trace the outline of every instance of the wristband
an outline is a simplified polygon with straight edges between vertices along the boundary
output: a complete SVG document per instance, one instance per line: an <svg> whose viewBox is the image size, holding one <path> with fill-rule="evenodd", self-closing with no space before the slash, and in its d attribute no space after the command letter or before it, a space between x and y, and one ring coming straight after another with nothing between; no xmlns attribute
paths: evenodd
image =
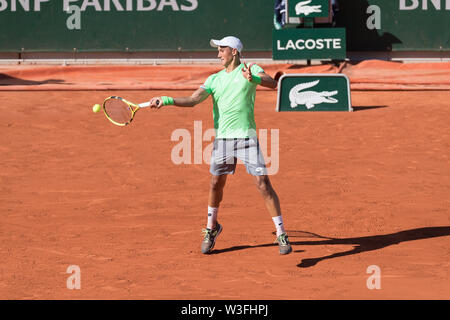
<svg viewBox="0 0 450 320"><path fill-rule="evenodd" d="M174 103L174 99L172 97L162 96L161 99L163 103L163 106L169 105L173 105Z"/></svg>
<svg viewBox="0 0 450 320"><path fill-rule="evenodd" d="M252 80L250 81L256 84L261 84L262 80L261 77L260 77L256 75L252 75Z"/></svg>

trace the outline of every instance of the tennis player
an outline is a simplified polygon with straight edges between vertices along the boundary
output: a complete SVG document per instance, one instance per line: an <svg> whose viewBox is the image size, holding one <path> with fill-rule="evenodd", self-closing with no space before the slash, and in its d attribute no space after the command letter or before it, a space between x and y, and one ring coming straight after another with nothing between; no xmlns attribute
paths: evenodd
<svg viewBox="0 0 450 320"><path fill-rule="evenodd" d="M214 247L216 241L223 229L222 225L218 223L218 210L223 197L223 190L227 179L227 175L234 174L238 158L243 161L248 173L254 177L254 181L263 198L275 225L278 245L280 254L289 254L292 250L284 226L278 197L270 182L264 160L257 137L254 115L254 105L257 84L273 89L277 88L277 82L264 72L262 68L255 64L246 65L240 61L243 45L237 37L228 36L220 40L211 40L210 45L218 48L218 56L224 69L208 77L204 84L189 97L174 98L165 96L151 98L150 103L152 108L159 108L170 105L181 107L192 107L200 103L211 95L213 100L213 114L216 136L213 146L210 169L211 177L208 204L208 215L206 229L203 229L203 240L201 246L201 252L205 254L210 253Z"/></svg>

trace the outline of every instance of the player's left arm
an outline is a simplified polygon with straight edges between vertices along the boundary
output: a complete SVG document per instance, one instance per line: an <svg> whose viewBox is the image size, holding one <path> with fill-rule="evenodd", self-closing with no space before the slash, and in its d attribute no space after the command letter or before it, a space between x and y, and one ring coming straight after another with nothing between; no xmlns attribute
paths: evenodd
<svg viewBox="0 0 450 320"><path fill-rule="evenodd" d="M277 88L278 82L275 80L270 76L263 71L259 72L255 77L251 72L251 68L253 64L254 63L250 63L247 67L247 65L248 64L244 63L244 68L242 68L242 74L247 80L268 88L275 89Z"/></svg>
<svg viewBox="0 0 450 320"><path fill-rule="evenodd" d="M261 78L261 82L260 85L268 88L275 89L277 88L278 84L279 83L270 76L264 72L261 72L257 75Z"/></svg>

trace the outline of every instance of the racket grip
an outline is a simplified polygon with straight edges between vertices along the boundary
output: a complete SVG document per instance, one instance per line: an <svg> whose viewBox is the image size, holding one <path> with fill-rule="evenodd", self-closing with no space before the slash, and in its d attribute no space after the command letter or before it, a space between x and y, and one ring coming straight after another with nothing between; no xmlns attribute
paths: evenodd
<svg viewBox="0 0 450 320"><path fill-rule="evenodd" d="M139 107L142 108L149 107L150 106L150 102L147 102L139 104Z"/></svg>
<svg viewBox="0 0 450 320"><path fill-rule="evenodd" d="M150 102L144 102L146 103L142 103L138 105L140 108L150 107L148 106L150 106ZM159 100L156 100L157 105L160 105L158 104L162 103L162 101L158 99Z"/></svg>

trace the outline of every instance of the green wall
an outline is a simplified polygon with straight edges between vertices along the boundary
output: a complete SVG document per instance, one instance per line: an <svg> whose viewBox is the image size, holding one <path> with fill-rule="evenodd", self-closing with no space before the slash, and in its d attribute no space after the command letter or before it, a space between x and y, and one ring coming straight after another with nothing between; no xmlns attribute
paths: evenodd
<svg viewBox="0 0 450 320"><path fill-rule="evenodd" d="M152 51L196 51L215 50L209 47L209 39L232 35L240 37L247 51L272 51L273 0L69 0L8 0L0 0L0 51L5 52L35 51L52 52L71 52L75 48L80 52L109 51ZM420 6L413 10L400 10L400 5L403 0L339 0L340 8L336 26L346 28L347 40L347 51L355 51L450 50L450 0L404 0L406 6L410 6L416 1ZM81 30L68 30L67 21L72 15L63 11L64 2L82 7L85 2L85 10L81 12ZM366 12L369 5L377 5L380 9L380 29L369 30L366 24L370 15ZM150 11L139 11L137 7L139 2ZM115 3L121 4L123 11L116 10ZM441 6L440 11L434 7L433 3ZM423 3L427 4L426 11Z"/></svg>
<svg viewBox="0 0 450 320"><path fill-rule="evenodd" d="M339 0L340 9L337 19L337 26L346 27L347 45L347 51L402 51L429 50L433 51L450 50L450 0L433 0L440 5L440 10L436 9L430 0ZM367 25L367 20L374 13L367 13L367 8L372 5L380 7L380 29L368 30ZM401 10L402 1L411 10ZM416 9L412 9L415 2L419 5Z"/></svg>
<svg viewBox="0 0 450 320"><path fill-rule="evenodd" d="M122 5L124 11L117 11L112 0L110 0L110 11L105 11L104 0L97 0L102 11L97 11L95 6L87 6L85 11L81 11L81 30L69 30L65 24L71 15L63 11L63 0L49 0L41 3L40 11L34 11L34 0L30 0L30 11L24 11L17 0L17 11L13 12L8 8L0 12L0 51L19 51L23 48L27 51L72 51L74 47L79 51L125 51L125 47L132 51L196 51L211 50L209 43L210 38L221 38L228 35L235 35L240 37L246 49L256 51L269 51L272 45L271 39L273 22L273 6L270 0L146 0L142 2L149 8L156 5L152 11L137 11L137 5L139 0L114 0ZM133 11L126 11L127 1L133 5ZM70 2L82 8L83 0ZM12 0L0 0L0 11L2 1L10 2ZM96 0L90 0L94 4Z"/></svg>

